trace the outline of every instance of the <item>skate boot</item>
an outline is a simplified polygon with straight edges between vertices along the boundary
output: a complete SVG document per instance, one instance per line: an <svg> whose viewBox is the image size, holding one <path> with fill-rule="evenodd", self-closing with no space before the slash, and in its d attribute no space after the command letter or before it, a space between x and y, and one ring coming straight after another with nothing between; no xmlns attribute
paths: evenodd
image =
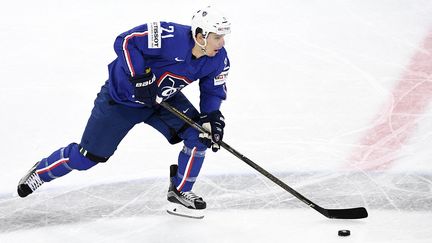
<svg viewBox="0 0 432 243"><path fill-rule="evenodd" d="M40 162L37 162L30 170L19 182L17 190L19 196L21 197L25 197L32 193L39 187L44 183L36 172L36 169Z"/></svg>
<svg viewBox="0 0 432 243"><path fill-rule="evenodd" d="M173 181L174 177L177 173L177 165L170 165L170 184L167 196L167 200L169 201L167 212L174 215L192 218L200 219L204 217L204 213L206 206L206 202L200 197L191 191L186 192L178 191Z"/></svg>

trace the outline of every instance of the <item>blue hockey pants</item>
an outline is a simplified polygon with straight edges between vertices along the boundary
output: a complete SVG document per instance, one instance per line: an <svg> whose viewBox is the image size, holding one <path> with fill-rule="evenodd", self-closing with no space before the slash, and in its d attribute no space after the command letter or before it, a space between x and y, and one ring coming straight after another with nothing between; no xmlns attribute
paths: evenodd
<svg viewBox="0 0 432 243"><path fill-rule="evenodd" d="M174 180L179 191L190 191L199 173L204 160L206 147L198 140L198 132L194 129L190 127L181 120L162 107L146 107L138 108L128 106L114 102L109 93L109 86L106 82L95 100L94 106L82 137L80 144L72 143L53 152L50 156L43 158L37 168L37 172L42 180L47 182L64 175L73 170L86 170L94 166L99 163L107 161L114 153L121 141L132 128L137 124L144 123L150 125L162 134L172 144L183 141L184 145L178 156L178 172ZM181 92L166 101L172 106L183 112L186 115L192 118L196 118L200 116L197 110ZM166 158L150 158L157 160ZM143 156L145 153L145 149L143 149Z"/></svg>

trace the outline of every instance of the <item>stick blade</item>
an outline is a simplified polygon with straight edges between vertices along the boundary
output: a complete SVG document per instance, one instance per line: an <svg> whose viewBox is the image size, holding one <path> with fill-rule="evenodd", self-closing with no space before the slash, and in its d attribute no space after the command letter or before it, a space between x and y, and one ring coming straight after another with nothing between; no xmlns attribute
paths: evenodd
<svg viewBox="0 0 432 243"><path fill-rule="evenodd" d="M367 218L368 214L367 210L363 207L359 207L357 208L337 209L325 209L321 208L320 212L324 215L329 218L342 219L356 219Z"/></svg>

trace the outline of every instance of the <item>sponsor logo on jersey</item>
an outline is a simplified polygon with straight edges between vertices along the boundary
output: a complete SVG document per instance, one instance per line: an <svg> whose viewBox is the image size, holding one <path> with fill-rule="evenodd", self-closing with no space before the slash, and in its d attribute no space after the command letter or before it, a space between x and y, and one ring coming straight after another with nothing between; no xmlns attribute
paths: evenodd
<svg viewBox="0 0 432 243"><path fill-rule="evenodd" d="M226 84L225 83L228 75L228 71L224 71L222 72L214 78L214 84L215 86L220 85Z"/></svg>
<svg viewBox="0 0 432 243"><path fill-rule="evenodd" d="M154 49L161 48L161 36L162 30L160 24L160 22L152 22L147 24L149 33L148 38L148 48L150 49Z"/></svg>
<svg viewBox="0 0 432 243"><path fill-rule="evenodd" d="M224 68L222 72L214 78L214 86L221 85L225 84L228 74L230 67L229 65L228 67L228 61L226 57L224 60Z"/></svg>

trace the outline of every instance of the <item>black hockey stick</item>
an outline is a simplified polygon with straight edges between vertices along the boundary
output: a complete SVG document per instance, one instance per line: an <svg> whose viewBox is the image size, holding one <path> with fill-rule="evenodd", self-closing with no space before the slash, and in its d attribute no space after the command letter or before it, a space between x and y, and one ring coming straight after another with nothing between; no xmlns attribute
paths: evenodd
<svg viewBox="0 0 432 243"><path fill-rule="evenodd" d="M224 142L222 140L221 145L222 147L247 164L278 185L309 206L328 218L347 219L355 219L366 218L368 215L367 210L363 207L352 208L342 209L326 209L321 207L308 199L296 191L276 177L252 161L240 153ZM197 130L201 132L207 133L208 132L199 124L195 122L190 118L167 103L165 102L161 102L161 105L166 109L178 117Z"/></svg>

